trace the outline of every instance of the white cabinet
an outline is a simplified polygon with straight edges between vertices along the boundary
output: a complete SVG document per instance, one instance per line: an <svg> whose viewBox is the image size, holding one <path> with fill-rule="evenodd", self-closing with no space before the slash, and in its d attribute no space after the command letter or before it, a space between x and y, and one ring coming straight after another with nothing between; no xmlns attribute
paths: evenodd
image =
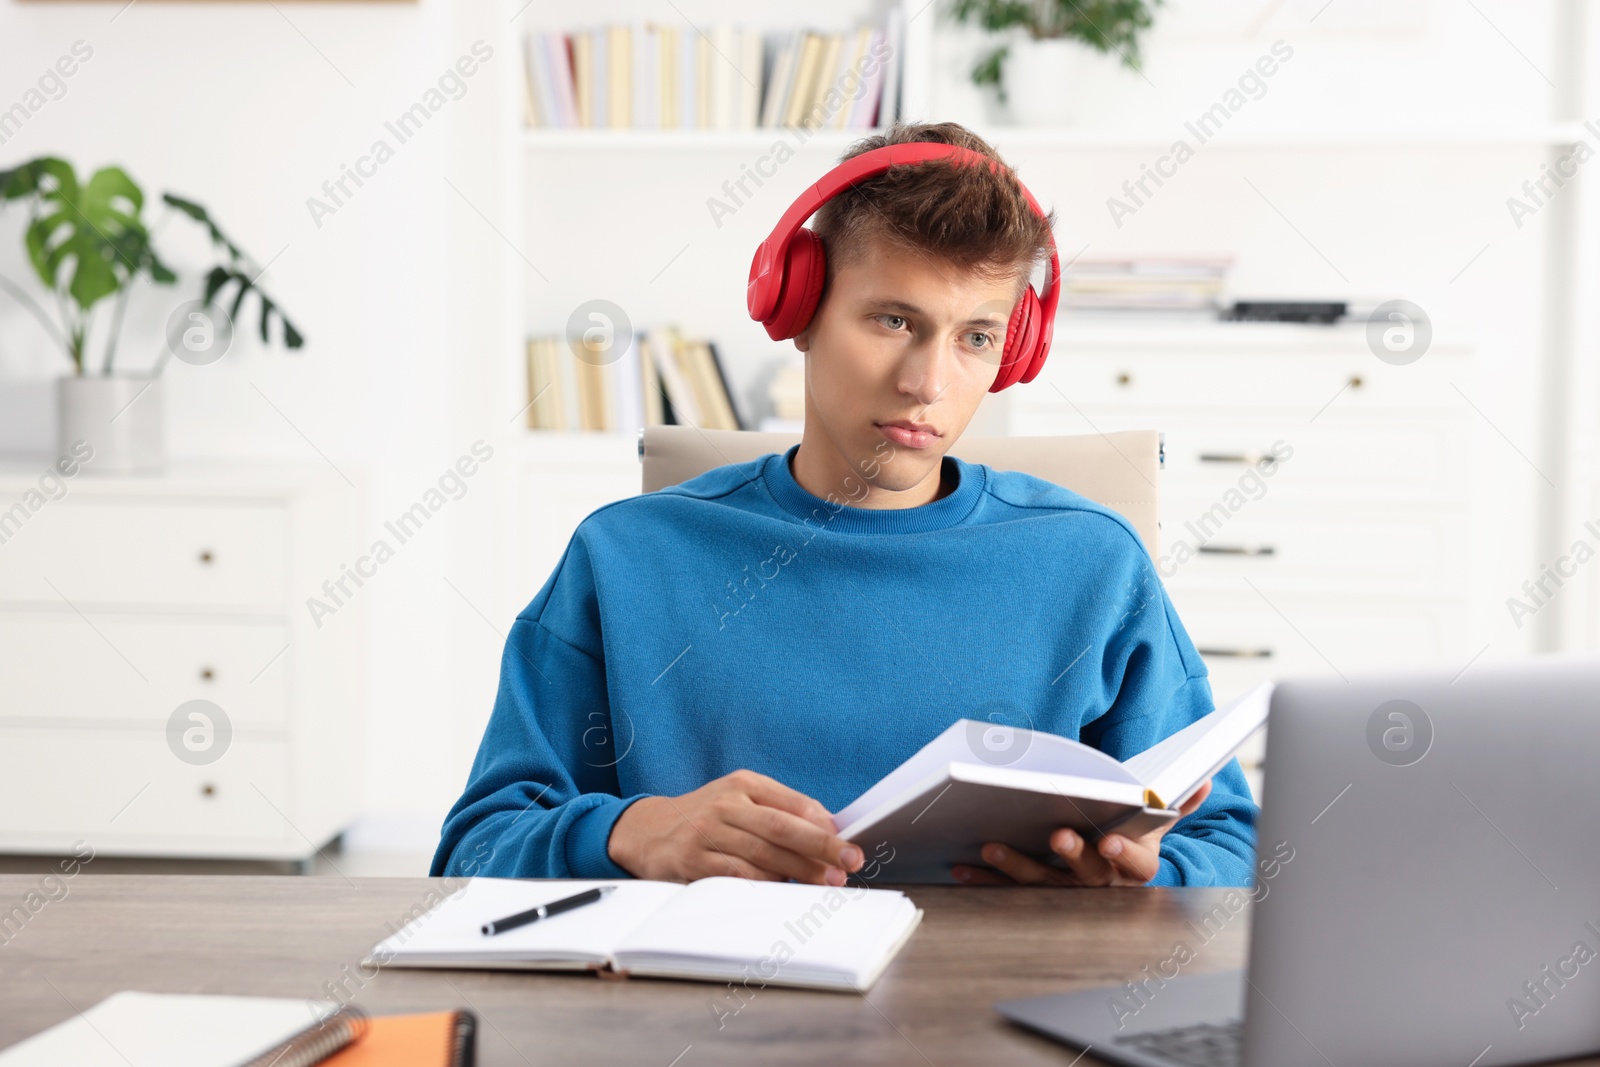
<svg viewBox="0 0 1600 1067"><path fill-rule="evenodd" d="M1208 666L1219 703L1265 678L1341 674L1469 657L1468 617L1480 571L1473 528L1477 427L1464 395L1471 395L1476 360L1466 349L1437 344L1412 365L1390 365L1373 356L1360 329L1196 322L1188 327L1058 328L1052 355L1038 378L1009 397L1011 433L1029 435L1158 428L1165 436L1159 568L1180 616ZM1260 743L1244 756L1247 767L1259 761Z"/></svg>
<svg viewBox="0 0 1600 1067"><path fill-rule="evenodd" d="M44 461L0 467L0 754L0 852L66 853L83 840L99 854L306 859L349 824L360 792L360 601L346 569L360 555L358 491L327 469L254 465L181 468L147 477L51 476ZM322 583L343 580L345 594L332 601ZM335 610L311 612L312 596Z"/></svg>

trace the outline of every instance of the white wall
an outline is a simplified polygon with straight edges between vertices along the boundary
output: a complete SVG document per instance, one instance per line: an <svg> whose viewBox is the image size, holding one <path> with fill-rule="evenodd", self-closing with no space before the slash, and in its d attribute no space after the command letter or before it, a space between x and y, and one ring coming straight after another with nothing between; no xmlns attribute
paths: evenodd
<svg viewBox="0 0 1600 1067"><path fill-rule="evenodd" d="M0 98L8 107L76 40L94 49L61 98L46 105L0 148L0 166L48 153L63 155L83 172L111 162L125 166L153 201L167 189L207 204L230 235L269 270L259 283L284 305L309 341L298 353L261 349L248 316L227 359L202 368L174 362L166 370L169 448L174 458L277 457L319 463L318 451L366 486L369 529L408 506L478 437L493 441L504 420L484 418L483 352L494 344L506 247L460 194L492 219L503 213L500 149L504 78L521 73L501 47L491 3L308 4L162 4L10 3L0 7ZM454 754L453 716L493 699L496 639L443 580L467 581L491 491L475 479L466 497L450 506L362 591L368 620L366 796L374 810L423 812L435 824L465 775ZM14 396L30 382L45 383L65 367L34 322L0 296L0 376ZM404 145L384 129L481 38L495 49L493 57ZM199 294L192 272L181 293L144 285L123 323L123 353L154 353L171 306ZM342 208L316 225L305 202L381 137L398 148ZM175 268L209 262L191 224L147 208ZM36 285L21 257L19 211L0 216L0 273ZM49 434L16 418L7 446L48 448Z"/></svg>

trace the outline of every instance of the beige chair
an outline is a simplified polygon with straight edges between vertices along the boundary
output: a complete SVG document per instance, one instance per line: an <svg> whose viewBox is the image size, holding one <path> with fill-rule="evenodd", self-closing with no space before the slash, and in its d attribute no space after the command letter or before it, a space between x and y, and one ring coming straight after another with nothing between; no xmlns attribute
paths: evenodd
<svg viewBox="0 0 1600 1067"><path fill-rule="evenodd" d="M1159 554L1158 487L1162 456L1161 435L1155 430L1082 435L1022 437L962 437L949 452L967 461L985 464L995 469L1021 471L1065 487L1119 512L1134 526L1154 560ZM800 440L800 434L699 429L691 426L658 425L645 427L639 438L639 453L643 467L642 492L649 492L682 482L718 466L744 462L768 453L783 452Z"/></svg>

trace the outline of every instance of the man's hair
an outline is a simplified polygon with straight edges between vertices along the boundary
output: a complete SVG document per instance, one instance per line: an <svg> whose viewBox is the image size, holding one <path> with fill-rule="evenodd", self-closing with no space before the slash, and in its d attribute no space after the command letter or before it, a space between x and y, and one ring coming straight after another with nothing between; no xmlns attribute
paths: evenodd
<svg viewBox="0 0 1600 1067"><path fill-rule="evenodd" d="M826 260L825 297L839 268L861 261L872 243L880 241L901 252L926 255L991 281L1015 280L1014 300L1020 297L1035 267L1048 257L1056 214L1053 208L1043 217L1031 208L1016 176L987 142L959 123L896 123L881 134L855 141L838 162L890 145L924 142L958 145L1001 162L998 173L975 161L962 165L942 159L895 167L844 190L823 204L811 222L811 228L823 241Z"/></svg>

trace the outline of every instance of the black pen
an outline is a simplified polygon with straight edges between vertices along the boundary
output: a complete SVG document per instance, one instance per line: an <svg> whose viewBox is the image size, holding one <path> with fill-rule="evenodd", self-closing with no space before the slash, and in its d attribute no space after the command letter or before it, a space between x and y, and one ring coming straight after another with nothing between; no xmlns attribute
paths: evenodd
<svg viewBox="0 0 1600 1067"><path fill-rule="evenodd" d="M598 901L617 887L610 885L595 888L484 924L481 928L482 935L491 936L513 929Z"/></svg>

